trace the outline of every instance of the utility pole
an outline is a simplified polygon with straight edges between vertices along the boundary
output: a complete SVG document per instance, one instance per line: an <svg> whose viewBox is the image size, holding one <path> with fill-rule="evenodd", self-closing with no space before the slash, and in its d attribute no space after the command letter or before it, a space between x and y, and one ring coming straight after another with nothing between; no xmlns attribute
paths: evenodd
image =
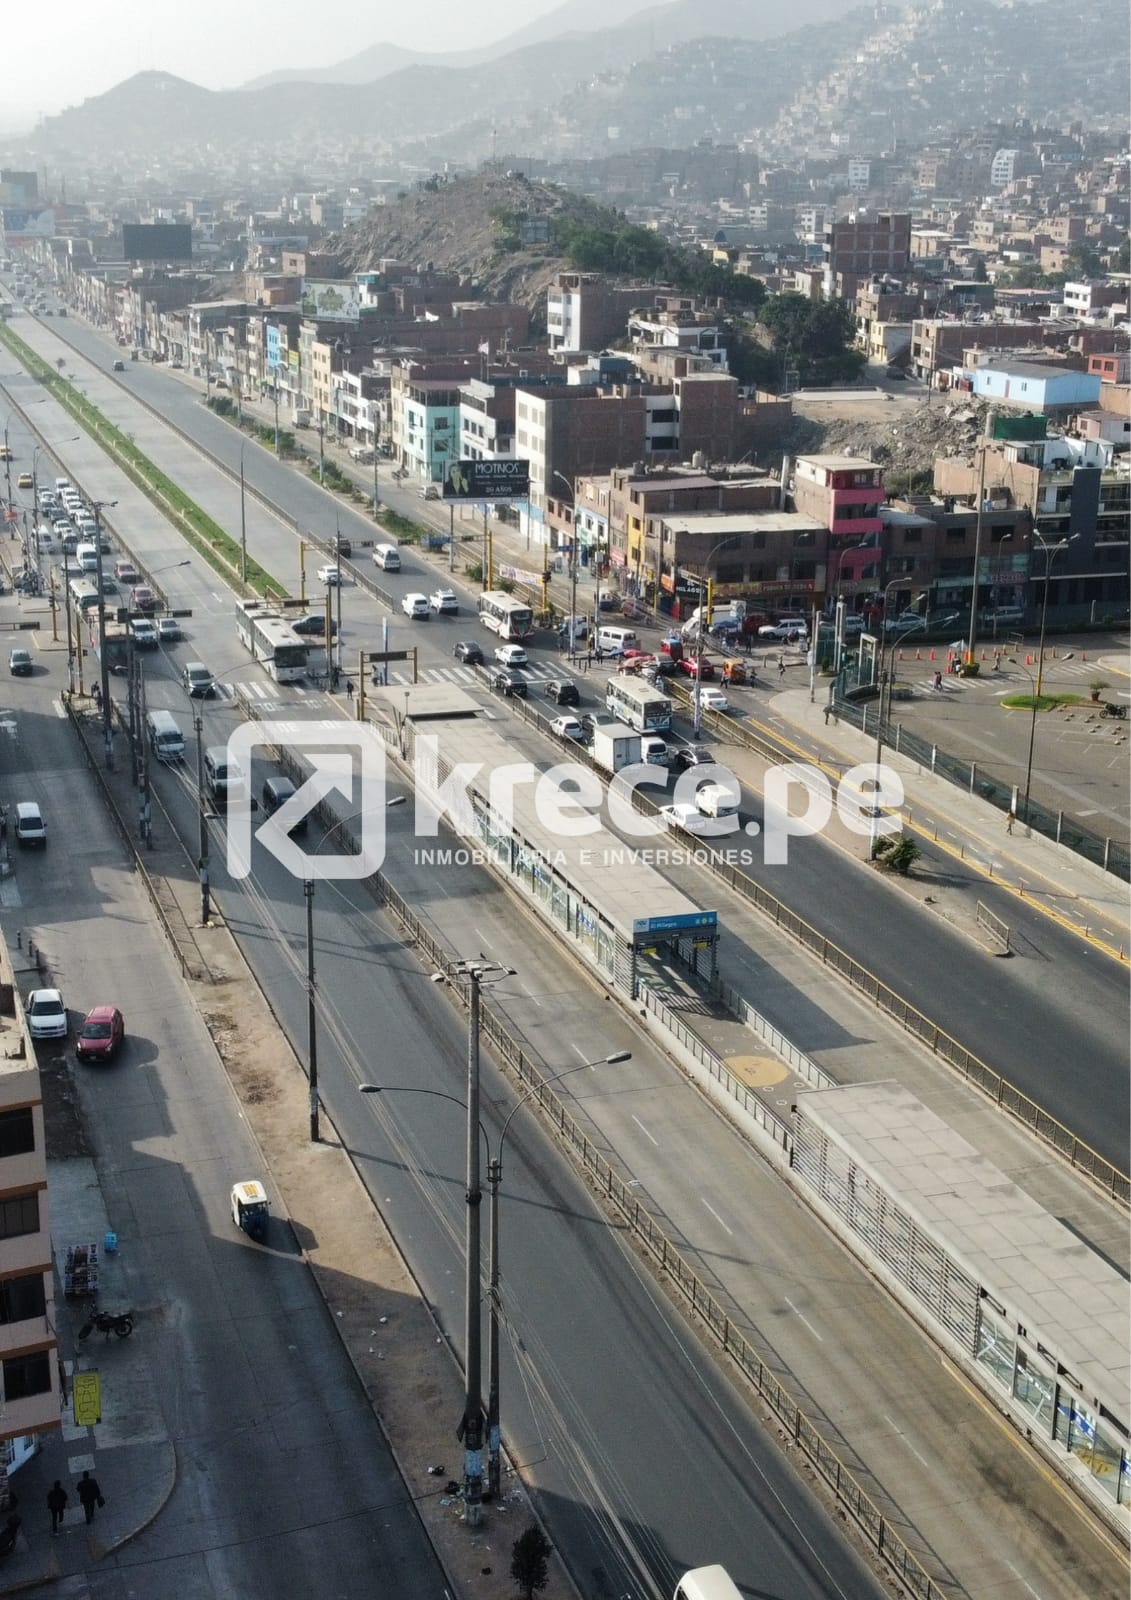
<svg viewBox="0 0 1131 1600"><path fill-rule="evenodd" d="M324 467L325 463L324 450L325 419L320 407L319 409L318 433L319 439L319 483L324 485Z"/></svg>
<svg viewBox="0 0 1131 1600"><path fill-rule="evenodd" d="M205 801L203 754L203 722L200 710L194 710L194 728L196 744L198 796L198 868L202 926L208 927L210 917L209 848Z"/></svg>
<svg viewBox="0 0 1131 1600"><path fill-rule="evenodd" d="M983 525L985 492L986 454L991 436L993 411L987 410L984 434L979 446L980 453L978 483L978 492L975 531L974 566L968 634L967 661L973 663L976 639L979 578L979 570Z"/></svg>
<svg viewBox="0 0 1131 1600"><path fill-rule="evenodd" d="M310 1142L320 1142L316 1017L316 1001L313 921L314 881L305 879L303 887L306 902L307 990L307 1015L310 1116Z"/></svg>
<svg viewBox="0 0 1131 1600"><path fill-rule="evenodd" d="M98 587L97 615L100 670L101 710L107 771L113 769L113 734L111 713L112 709L109 682L109 665L106 635L106 613L103 574L102 530L100 516L101 510L106 506L114 506L117 502L105 502L93 501L92 506L95 528L96 566L96 580Z"/></svg>
<svg viewBox="0 0 1131 1600"><path fill-rule="evenodd" d="M379 462L375 424L374 433L373 458L373 511L376 518L379 508L379 491L378 478Z"/></svg>
<svg viewBox="0 0 1131 1600"><path fill-rule="evenodd" d="M239 473L240 499L240 541L241 561L240 570L241 582L246 588L248 577L246 518L245 483L244 462L245 442L241 443Z"/></svg>
<svg viewBox="0 0 1131 1600"><path fill-rule="evenodd" d="M482 1521L484 1420L481 1387L481 1193L479 1163L479 1139L480 1061L479 1057L481 968L471 963L463 969L469 981L469 1003L467 1088L465 1338L465 1409L456 1436L464 1445L463 1486L467 1527L478 1528Z"/></svg>
<svg viewBox="0 0 1131 1600"><path fill-rule="evenodd" d="M147 848L152 848L152 817L149 756L147 741L145 736L146 700L144 675L140 658L135 658L131 647L131 662L134 666L137 691L137 713L139 733L140 781L139 833Z"/></svg>

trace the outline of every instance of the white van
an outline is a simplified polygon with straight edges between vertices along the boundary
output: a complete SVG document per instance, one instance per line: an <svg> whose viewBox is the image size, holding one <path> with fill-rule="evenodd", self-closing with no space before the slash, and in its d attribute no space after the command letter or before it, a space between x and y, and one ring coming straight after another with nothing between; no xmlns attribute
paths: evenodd
<svg viewBox="0 0 1131 1600"><path fill-rule="evenodd" d="M608 655L622 655L626 649L640 649L640 643L638 637L632 629L624 626L602 626L597 627L596 638L596 648Z"/></svg>
<svg viewBox="0 0 1131 1600"><path fill-rule="evenodd" d="M375 544L372 554L375 564L384 570L396 572L401 570L401 561L399 551L396 546L384 543Z"/></svg>
<svg viewBox="0 0 1131 1600"><path fill-rule="evenodd" d="M77 546L76 553L76 558L83 573L93 574L97 572L99 561L98 551L96 545L83 543Z"/></svg>
<svg viewBox="0 0 1131 1600"><path fill-rule="evenodd" d="M671 753L665 740L658 735L648 734L641 736L641 760L645 763L668 768Z"/></svg>
<svg viewBox="0 0 1131 1600"><path fill-rule="evenodd" d="M180 759L185 755L185 740L180 728L172 714L166 710L155 710L147 713L146 724L150 746L157 759L168 762Z"/></svg>

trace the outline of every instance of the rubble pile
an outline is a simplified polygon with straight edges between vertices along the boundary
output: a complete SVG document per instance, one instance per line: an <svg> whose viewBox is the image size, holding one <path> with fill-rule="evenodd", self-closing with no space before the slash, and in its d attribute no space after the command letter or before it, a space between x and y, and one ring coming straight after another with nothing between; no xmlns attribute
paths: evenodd
<svg viewBox="0 0 1131 1600"><path fill-rule="evenodd" d="M888 470L889 487L905 474L917 477L930 476L935 458L947 456L971 457L986 425L987 404L967 394L952 397L937 393L913 406L901 406L897 417L837 417L826 422L798 416L794 420L788 443L789 451L855 455L875 462Z"/></svg>

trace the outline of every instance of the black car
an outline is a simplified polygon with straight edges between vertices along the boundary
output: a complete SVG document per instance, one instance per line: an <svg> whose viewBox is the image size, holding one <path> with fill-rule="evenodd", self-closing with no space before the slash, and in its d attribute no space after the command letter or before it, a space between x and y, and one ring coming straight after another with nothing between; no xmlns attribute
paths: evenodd
<svg viewBox="0 0 1131 1600"><path fill-rule="evenodd" d="M291 626L295 632L301 635L325 636L326 620L322 613L315 612L299 616L291 621ZM336 621L331 620L331 637L336 637L338 626Z"/></svg>
<svg viewBox="0 0 1131 1600"><path fill-rule="evenodd" d="M453 646L453 654L454 658L469 665L483 665L485 658L482 648L476 641L460 641Z"/></svg>
<svg viewBox="0 0 1131 1600"><path fill-rule="evenodd" d="M690 745L677 747L672 756L671 764L675 771L687 770L692 767L706 765L715 763L717 759L713 753L705 747L697 745Z"/></svg>
<svg viewBox="0 0 1131 1600"><path fill-rule="evenodd" d="M488 674L488 683L490 688L509 696L527 697L528 690L526 680L516 672L504 667L492 667Z"/></svg>
<svg viewBox="0 0 1131 1600"><path fill-rule="evenodd" d="M547 697L560 706L576 707L580 705L580 696L576 684L569 680L551 680L546 686L545 692Z"/></svg>
<svg viewBox="0 0 1131 1600"><path fill-rule="evenodd" d="M125 372L125 365L123 361L117 358L113 363L112 370L115 372Z"/></svg>

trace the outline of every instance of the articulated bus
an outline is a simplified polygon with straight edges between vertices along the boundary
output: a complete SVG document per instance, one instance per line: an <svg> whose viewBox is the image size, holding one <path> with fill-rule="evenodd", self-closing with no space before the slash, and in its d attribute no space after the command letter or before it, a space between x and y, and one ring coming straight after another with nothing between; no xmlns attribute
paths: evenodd
<svg viewBox="0 0 1131 1600"><path fill-rule="evenodd" d="M721 1564L693 1569L684 1574L675 1591L674 1600L743 1600L739 1590Z"/></svg>
<svg viewBox="0 0 1131 1600"><path fill-rule="evenodd" d="M478 601L479 619L481 623L499 634L503 640L516 641L527 638L533 629L533 612L530 606L501 591L488 591L481 594Z"/></svg>
<svg viewBox="0 0 1131 1600"><path fill-rule="evenodd" d="M660 733L670 730L672 723L672 701L667 695L641 678L624 673L619 673L609 679L606 691L606 708L618 720L640 733L656 732Z"/></svg>
<svg viewBox="0 0 1131 1600"><path fill-rule="evenodd" d="M305 641L284 618L265 607L261 601L238 601L236 609L236 626L239 640L279 683L302 679L307 673L308 649Z"/></svg>

